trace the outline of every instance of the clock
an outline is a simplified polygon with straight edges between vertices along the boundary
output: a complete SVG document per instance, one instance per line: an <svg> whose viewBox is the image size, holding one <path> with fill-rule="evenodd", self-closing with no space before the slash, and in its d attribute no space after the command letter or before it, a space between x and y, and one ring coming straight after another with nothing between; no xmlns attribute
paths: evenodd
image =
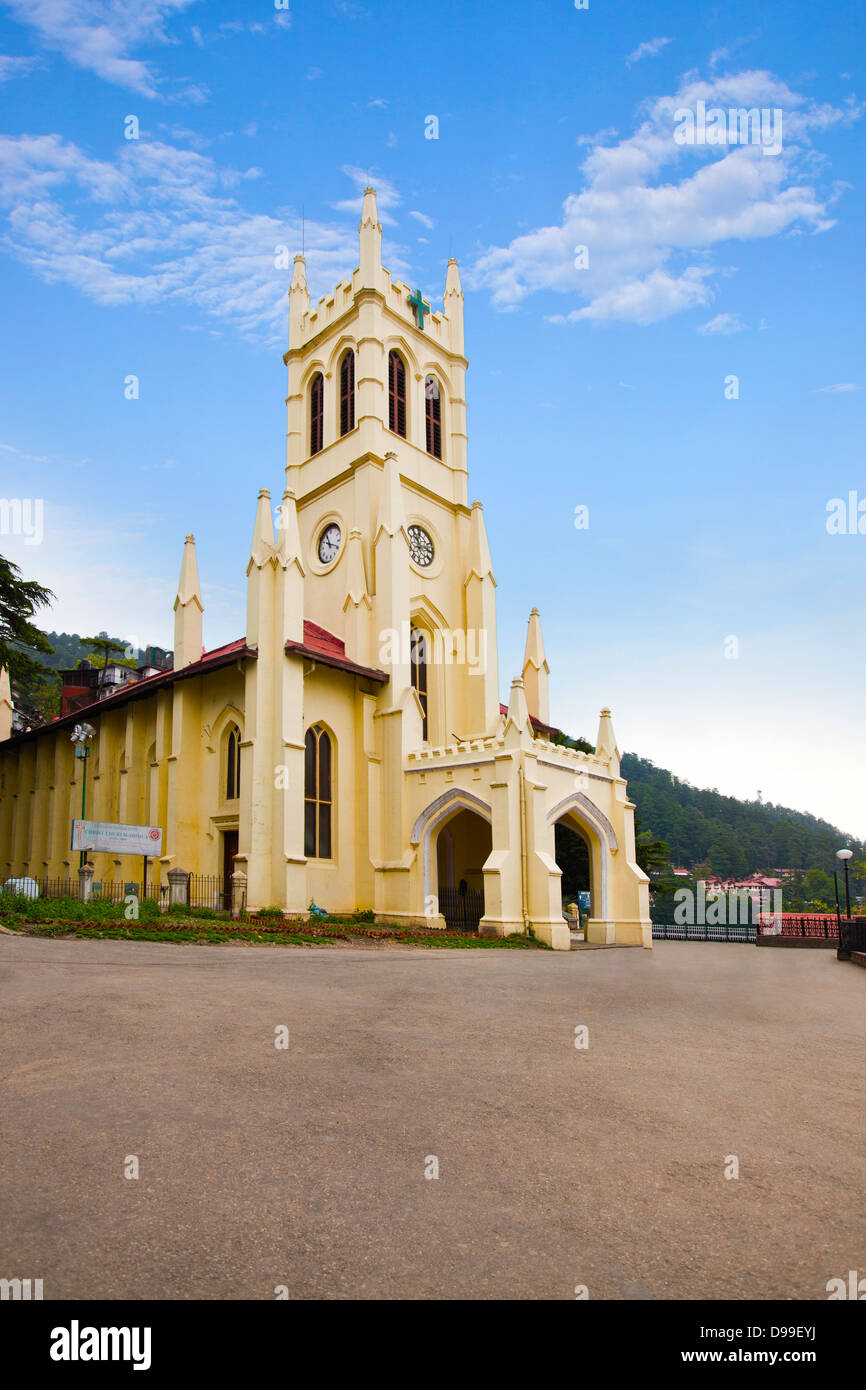
<svg viewBox="0 0 866 1390"><path fill-rule="evenodd" d="M434 547L432 539L424 529L416 524L408 527L408 534L410 545L410 555L413 562L418 566L424 568L429 567L434 557Z"/></svg>
<svg viewBox="0 0 866 1390"><path fill-rule="evenodd" d="M338 554L341 542L341 528L335 523L330 523L323 530L319 538L317 551L319 561L325 565L330 564Z"/></svg>

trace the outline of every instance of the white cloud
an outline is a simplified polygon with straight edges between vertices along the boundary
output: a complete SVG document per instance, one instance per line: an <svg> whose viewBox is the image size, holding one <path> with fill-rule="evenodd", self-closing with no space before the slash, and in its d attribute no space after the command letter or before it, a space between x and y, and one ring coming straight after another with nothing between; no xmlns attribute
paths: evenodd
<svg viewBox="0 0 866 1390"><path fill-rule="evenodd" d="M379 108L383 109L387 108L389 104L389 100L384 98L376 98L370 100L367 105L371 108Z"/></svg>
<svg viewBox="0 0 866 1390"><path fill-rule="evenodd" d="M300 218L291 212L276 216L245 210L236 193L261 171L227 169L201 153L151 141L124 142L114 163L95 159L57 135L0 137L0 204L8 220L0 246L49 284L66 283L100 305L190 305L250 340L285 343L289 267L276 265L278 246L293 250L301 244ZM322 294L349 273L357 262L356 229L308 220L305 228L308 276L313 294ZM386 185L390 199L400 201L390 185Z"/></svg>
<svg viewBox="0 0 866 1390"><path fill-rule="evenodd" d="M865 388L853 383L838 383L819 388L815 388L816 393L839 394L857 392Z"/></svg>
<svg viewBox="0 0 866 1390"><path fill-rule="evenodd" d="M550 317L556 322L619 320L647 324L681 311L708 304L713 298L714 250L731 242L755 240L803 230L817 233L834 225L828 209L836 192L821 195L803 177L803 165L813 158L809 145L812 132L858 119L864 107L854 104L839 108L811 105L768 72L743 72L706 81L688 77L676 93L648 103L636 132L612 145L593 144L582 165L583 189L565 198L561 222L522 233L505 246L493 246L480 255L467 277L471 286L490 288L495 306L511 310L536 291L553 291L576 298L580 307ZM676 110L694 107L698 99L723 107L780 106L784 111L784 146L779 156L767 158L758 146L680 146L673 138ZM577 247L588 247L589 263L580 265Z"/></svg>
<svg viewBox="0 0 866 1390"><path fill-rule="evenodd" d="M39 66L39 60L33 57L0 55L0 83L14 78L26 76L30 71Z"/></svg>
<svg viewBox="0 0 866 1390"><path fill-rule="evenodd" d="M668 37L658 37L651 40L642 42L634 51L627 56L626 61L627 67L646 57L654 57L673 41Z"/></svg>
<svg viewBox="0 0 866 1390"><path fill-rule="evenodd" d="M428 229L432 229L435 225L434 220L422 212L415 210L410 210L409 215L417 220Z"/></svg>
<svg viewBox="0 0 866 1390"><path fill-rule="evenodd" d="M738 315L734 313L727 312L718 314L707 322L699 327L698 331L705 335L733 335L748 328L748 324Z"/></svg>
<svg viewBox="0 0 866 1390"><path fill-rule="evenodd" d="M87 0L2 0L18 22L34 30L45 47L59 52L72 64L90 71L110 83L130 89L150 99L160 96L161 80L152 64L129 56L138 47L170 43L165 23L198 0Z"/></svg>

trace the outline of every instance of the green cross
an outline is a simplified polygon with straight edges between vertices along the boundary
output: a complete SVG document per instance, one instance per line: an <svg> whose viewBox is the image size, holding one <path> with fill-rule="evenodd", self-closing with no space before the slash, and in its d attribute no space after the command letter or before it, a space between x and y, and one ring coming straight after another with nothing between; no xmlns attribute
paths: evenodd
<svg viewBox="0 0 866 1390"><path fill-rule="evenodd" d="M413 295L409 295L408 302L415 308L417 326L423 331L424 325L424 315L431 312L429 303L423 300L420 290L417 288Z"/></svg>

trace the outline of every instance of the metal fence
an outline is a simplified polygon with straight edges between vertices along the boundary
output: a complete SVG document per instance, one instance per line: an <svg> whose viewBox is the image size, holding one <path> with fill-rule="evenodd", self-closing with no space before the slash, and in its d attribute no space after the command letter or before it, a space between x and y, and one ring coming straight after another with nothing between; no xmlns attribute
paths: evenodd
<svg viewBox="0 0 866 1390"><path fill-rule="evenodd" d="M838 935L836 916L796 914L764 914L758 921L759 934L763 936L776 936L830 940L836 940Z"/></svg>
<svg viewBox="0 0 866 1390"><path fill-rule="evenodd" d="M230 910L232 905L231 885L223 876L190 874L188 905L192 907L213 909L217 911Z"/></svg>
<svg viewBox="0 0 866 1390"><path fill-rule="evenodd" d="M127 897L135 895L140 901L149 900L163 904L167 903L169 890L167 884L162 885L150 882L145 885L138 881L126 880L93 880L90 901L95 902L108 902L121 906Z"/></svg>
<svg viewBox="0 0 866 1390"><path fill-rule="evenodd" d="M652 939L699 941L715 941L745 943L754 943L756 939L756 926L745 924L741 925L733 924L718 925L698 924L664 924L652 923Z"/></svg>
<svg viewBox="0 0 866 1390"><path fill-rule="evenodd" d="M468 889L461 891L455 888L440 888L438 895L439 911L445 918L447 930L470 933L477 932L480 920L484 913L484 892Z"/></svg>

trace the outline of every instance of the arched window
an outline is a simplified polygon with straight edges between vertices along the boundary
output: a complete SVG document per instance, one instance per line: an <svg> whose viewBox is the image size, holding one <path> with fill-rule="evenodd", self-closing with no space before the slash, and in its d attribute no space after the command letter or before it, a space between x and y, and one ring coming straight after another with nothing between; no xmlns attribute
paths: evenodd
<svg viewBox="0 0 866 1390"><path fill-rule="evenodd" d="M355 428L355 353L350 349L343 356L340 368L340 436L343 436Z"/></svg>
<svg viewBox="0 0 866 1390"><path fill-rule="evenodd" d="M332 753L330 736L321 726L315 725L308 730L305 739L305 855L311 858L330 859L332 855L331 843L332 797Z"/></svg>
<svg viewBox="0 0 866 1390"><path fill-rule="evenodd" d="M239 797L240 791L241 741L240 731L236 725L231 725L227 741L227 752L226 775L225 783L227 800L233 800Z"/></svg>
<svg viewBox="0 0 866 1390"><path fill-rule="evenodd" d="M426 445L427 452L438 459L442 459L441 410L441 400L439 383L434 376L427 376L425 383Z"/></svg>
<svg viewBox="0 0 866 1390"><path fill-rule="evenodd" d="M404 361L396 351L391 350L389 354L389 429L406 438L406 371Z"/></svg>
<svg viewBox="0 0 866 1390"><path fill-rule="evenodd" d="M412 625L410 644L411 676L412 685L418 694L423 711L423 739L428 740L428 671L427 667L428 635L422 630Z"/></svg>
<svg viewBox="0 0 866 1390"><path fill-rule="evenodd" d="M314 455L323 449L324 399L324 380L321 373L317 373L313 378L310 389L310 454Z"/></svg>

